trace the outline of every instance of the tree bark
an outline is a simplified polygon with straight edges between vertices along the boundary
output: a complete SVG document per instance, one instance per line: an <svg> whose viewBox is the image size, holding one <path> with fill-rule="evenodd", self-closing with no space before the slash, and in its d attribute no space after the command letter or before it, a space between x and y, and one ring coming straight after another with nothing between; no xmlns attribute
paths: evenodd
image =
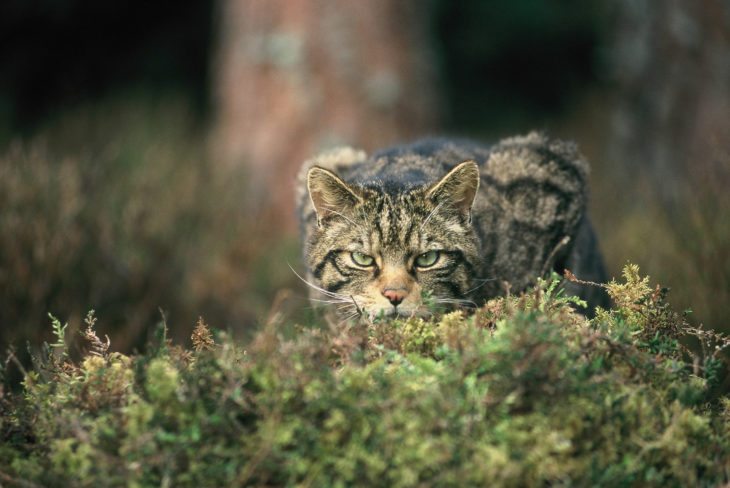
<svg viewBox="0 0 730 488"><path fill-rule="evenodd" d="M687 178L711 179L711 175L717 173L716 165L727 164L730 134L730 4L725 0L620 0L616 6L614 49L611 65L621 95L614 116L610 160L627 164L630 170L648 168L665 205L671 207L676 201Z"/></svg>
<svg viewBox="0 0 730 488"><path fill-rule="evenodd" d="M415 0L221 0L219 7L220 36L214 70L215 117L213 139L213 155L223 167L244 165L248 169L250 202L282 229L291 230L295 221L293 195L294 177L301 162L317 151L334 145L347 144L370 150L433 130L439 110L435 87L435 74L427 42L427 12L422 2Z"/></svg>

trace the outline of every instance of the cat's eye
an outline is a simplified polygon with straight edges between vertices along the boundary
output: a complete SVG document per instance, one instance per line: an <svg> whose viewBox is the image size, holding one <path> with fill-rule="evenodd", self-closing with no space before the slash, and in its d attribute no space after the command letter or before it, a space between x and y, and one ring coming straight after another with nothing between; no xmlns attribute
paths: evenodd
<svg viewBox="0 0 730 488"><path fill-rule="evenodd" d="M358 252L352 252L351 257L354 263L359 266L368 267L374 265L374 257Z"/></svg>
<svg viewBox="0 0 730 488"><path fill-rule="evenodd" d="M439 251L431 250L416 257L415 262L416 266L423 268L431 267L438 261L439 255Z"/></svg>

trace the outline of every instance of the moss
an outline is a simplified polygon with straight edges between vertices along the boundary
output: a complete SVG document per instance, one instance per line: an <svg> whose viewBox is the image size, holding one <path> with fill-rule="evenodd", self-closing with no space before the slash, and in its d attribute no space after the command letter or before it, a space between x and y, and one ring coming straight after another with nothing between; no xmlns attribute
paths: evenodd
<svg viewBox="0 0 730 488"><path fill-rule="evenodd" d="M179 372L166 357L158 357L151 360L147 368L145 388L146 393L153 403L159 406L168 404L176 401L179 383Z"/></svg>
<svg viewBox="0 0 730 488"><path fill-rule="evenodd" d="M455 312L429 320L415 319L348 324L334 329L300 329L292 340L268 326L247 344L237 344L221 333L214 342L202 319L196 331L200 343L190 352L164 343L152 353L130 357L105 351L88 356L78 364L52 354L27 376L23 393L4 400L1 417L0 470L10 478L52 486L172 486L281 485L339 486L488 485L492 486L573 485L692 486L726 484L730 466L730 399L714 390L708 375L721 374L707 367L729 343L724 337L690 328L634 268L628 268L623 282L608 285L617 305L590 322L575 313L552 279L526 295L493 300L472 315ZM706 356L695 356L681 344L687 334L702 342Z"/></svg>

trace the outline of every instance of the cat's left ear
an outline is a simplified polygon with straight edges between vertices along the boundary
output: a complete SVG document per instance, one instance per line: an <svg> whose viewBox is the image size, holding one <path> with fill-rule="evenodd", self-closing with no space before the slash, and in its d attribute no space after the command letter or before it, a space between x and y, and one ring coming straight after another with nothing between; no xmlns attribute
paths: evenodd
<svg viewBox="0 0 730 488"><path fill-rule="evenodd" d="M318 225L321 225L322 220L331 213L340 214L344 213L357 204L362 202L362 198L340 178L335 173L320 167L312 167L307 174L307 186L310 197L317 216Z"/></svg>
<svg viewBox="0 0 730 488"><path fill-rule="evenodd" d="M439 204L444 203L449 204L467 218L467 222L471 222L471 210L475 200L480 180L479 169L477 165L474 161L465 161L454 168L428 191L427 196Z"/></svg>

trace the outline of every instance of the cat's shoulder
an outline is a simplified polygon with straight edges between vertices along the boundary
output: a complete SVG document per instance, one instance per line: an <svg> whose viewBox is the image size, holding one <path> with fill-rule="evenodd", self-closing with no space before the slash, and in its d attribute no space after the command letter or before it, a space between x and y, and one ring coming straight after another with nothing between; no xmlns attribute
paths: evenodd
<svg viewBox="0 0 730 488"><path fill-rule="evenodd" d="M369 155L365 151L349 147L341 147L322 152L306 161L299 171L299 192L304 191L307 171L315 166L325 168L337 174L346 181L361 184L375 183L382 185L389 182L405 187L424 184L434 181L462 162L472 160L477 163L483 176L504 182L526 178L559 181L579 187L584 185L588 171L588 165L573 142L552 138L543 132L534 131L529 133L503 139L493 144L486 144L463 138L443 137L428 137L386 148Z"/></svg>
<svg viewBox="0 0 730 488"><path fill-rule="evenodd" d="M452 164L456 164L471 159L480 162L489 157L490 145L463 138L437 137L428 137L380 150L373 154L372 159L376 161L381 160L396 162L408 160L433 160Z"/></svg>
<svg viewBox="0 0 730 488"><path fill-rule="evenodd" d="M588 165L575 142L550 137L544 132L534 131L524 135L515 136L503 139L489 150L492 157L497 155L501 158L513 161L523 161L527 164L542 165L556 160L560 166L572 166L583 172L588 170Z"/></svg>
<svg viewBox="0 0 730 488"><path fill-rule="evenodd" d="M483 173L487 173L495 182L506 184L517 181L527 181L542 182L574 192L583 192L585 188L589 171L589 165L574 142L550 137L543 132L535 132L503 139L490 148L489 162Z"/></svg>

